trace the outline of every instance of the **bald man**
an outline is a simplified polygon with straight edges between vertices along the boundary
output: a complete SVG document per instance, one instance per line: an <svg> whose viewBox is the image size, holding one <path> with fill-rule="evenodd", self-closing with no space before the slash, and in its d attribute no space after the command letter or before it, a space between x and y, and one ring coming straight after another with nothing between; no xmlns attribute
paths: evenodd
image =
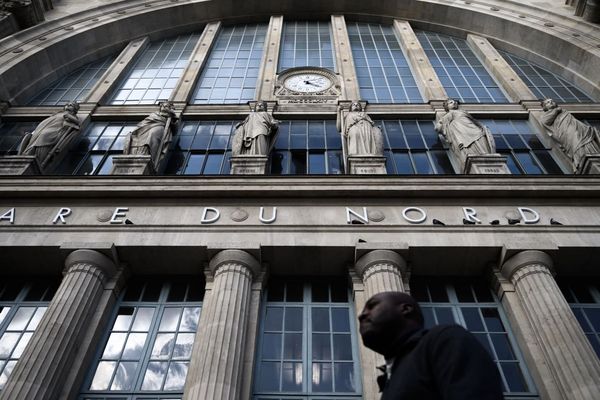
<svg viewBox="0 0 600 400"><path fill-rule="evenodd" d="M424 329L424 319L419 305L410 295L400 292L382 292L370 298L359 316L360 332L364 345L385 357L386 365L381 368L386 373L378 378L378 383L382 392L381 400L503 400L501 379L495 364L486 350L473 335L459 325L439 325L428 330Z"/></svg>

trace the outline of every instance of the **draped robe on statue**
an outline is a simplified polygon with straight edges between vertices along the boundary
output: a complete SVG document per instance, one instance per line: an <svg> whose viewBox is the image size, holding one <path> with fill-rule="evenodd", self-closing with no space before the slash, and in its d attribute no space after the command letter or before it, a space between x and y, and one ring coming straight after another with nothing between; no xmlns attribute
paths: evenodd
<svg viewBox="0 0 600 400"><path fill-rule="evenodd" d="M383 137L380 130L366 113L361 111L350 111L345 118L345 135L347 139L347 145L348 155L374 155L379 156L383 155Z"/></svg>
<svg viewBox="0 0 600 400"><path fill-rule="evenodd" d="M445 115L441 117L436 126L436 130L442 133L450 146L454 154L459 157L463 165L468 155L474 155L491 154L496 152L494 140L489 129L477 121L465 111L456 109L448 111Z"/></svg>
<svg viewBox="0 0 600 400"><path fill-rule="evenodd" d="M172 139L172 133L170 127L165 131L165 127L167 123L168 117L154 112L137 125L137 128L128 134L125 143L124 154L139 155L150 155L153 163L156 167L167 152Z"/></svg>
<svg viewBox="0 0 600 400"><path fill-rule="evenodd" d="M80 129L80 124L77 116L66 112L60 112L47 118L41 122L31 134L31 137L25 148L20 153L24 155L32 155L36 157L40 164L44 163L52 151L62 138L74 133ZM56 149L57 153L61 149Z"/></svg>
<svg viewBox="0 0 600 400"><path fill-rule="evenodd" d="M277 122L269 112L257 111L259 112L251 112L245 120L237 125L235 131L234 142L232 149L234 155L261 155L265 156L269 154L271 142L269 136L277 130Z"/></svg>
<svg viewBox="0 0 600 400"><path fill-rule="evenodd" d="M600 132L595 128L577 120L573 115L568 112L564 111L558 106L547 111L542 115L541 120L548 130L550 135L559 143L564 151L573 161L575 171L580 170L584 156L590 154L600 154Z"/></svg>

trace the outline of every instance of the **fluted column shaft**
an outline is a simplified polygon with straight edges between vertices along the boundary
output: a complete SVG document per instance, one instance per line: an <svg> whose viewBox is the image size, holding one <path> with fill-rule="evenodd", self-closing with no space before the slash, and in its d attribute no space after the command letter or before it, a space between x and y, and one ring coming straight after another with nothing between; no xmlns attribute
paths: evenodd
<svg viewBox="0 0 600 400"><path fill-rule="evenodd" d="M502 274L512 282L546 358L550 368L565 399L596 399L600 390L600 362L553 277L552 262L548 255L540 251L524 251L517 254L504 263L501 270Z"/></svg>
<svg viewBox="0 0 600 400"><path fill-rule="evenodd" d="M109 258L94 250L76 250L67 257L64 277L53 299L0 395L1 400L27 399L32 400L44 400L57 398L64 384L82 340L88 329L97 305L101 298L105 283L116 273L116 266Z"/></svg>
<svg viewBox="0 0 600 400"><path fill-rule="evenodd" d="M398 253L388 250L372 250L358 259L355 265L355 269L357 273L362 279L364 287L364 297L365 301L374 295L382 292L393 291L404 291L403 276L407 270L407 266L405 261ZM376 383L376 379L379 374L376 367L383 364L384 360L382 356L366 348L361 342L360 347L362 369L363 373L363 384L364 398L367 400L377 400L380 396L378 387ZM360 313L364 304L356 304L357 309L357 313Z"/></svg>
<svg viewBox="0 0 600 400"><path fill-rule="evenodd" d="M251 297L251 287L253 276L257 276L260 271L259 263L249 254L240 250L223 250L212 258L209 266L214 275L213 288L204 303L191 362L186 381L185 400L239 400L242 388L243 359Z"/></svg>
<svg viewBox="0 0 600 400"><path fill-rule="evenodd" d="M406 271L406 263L398 253L388 250L374 250L362 256L357 262L356 267L357 273L362 277L365 287L365 294L367 299L378 293L390 291L405 291L402 276Z"/></svg>

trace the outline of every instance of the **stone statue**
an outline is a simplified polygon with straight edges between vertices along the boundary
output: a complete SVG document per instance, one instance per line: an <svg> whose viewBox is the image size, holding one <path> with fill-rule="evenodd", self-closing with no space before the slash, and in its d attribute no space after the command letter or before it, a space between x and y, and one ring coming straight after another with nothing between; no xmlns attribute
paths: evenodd
<svg viewBox="0 0 600 400"><path fill-rule="evenodd" d="M243 122L238 123L235 128L235 133L232 142L232 152L233 156L246 155L254 155L267 156L271 150L274 143L278 127L279 121L273 118L272 114L267 111L267 103L264 101L258 101L255 105L254 109Z"/></svg>
<svg viewBox="0 0 600 400"><path fill-rule="evenodd" d="M174 104L168 101L160 103L159 112L153 112L141 122L137 126L137 127L126 136L123 152L124 155L150 155L155 170L158 170L159 165L166 155L170 144L172 140L173 132L176 131L178 120L174 111Z"/></svg>
<svg viewBox="0 0 600 400"><path fill-rule="evenodd" d="M344 116L338 108L337 127L338 131L341 131L346 141L348 156L364 155L375 156L383 156L384 150L383 141L383 135L381 131L364 111L360 102L354 101L350 107L350 111Z"/></svg>
<svg viewBox="0 0 600 400"><path fill-rule="evenodd" d="M440 133L440 138L448 144L452 152L461 163L461 170L465 165L467 156L472 155L479 155L492 154L496 153L496 149L494 139L489 129L474 118L468 112L459 109L459 101L452 99L448 99L443 103L446 113L442 116L437 118L435 126L436 131Z"/></svg>
<svg viewBox="0 0 600 400"><path fill-rule="evenodd" d="M547 99L542 102L542 107L544 111L541 117L541 121L552 138L559 143L560 147L573 162L573 168L574 172L579 172L583 166L582 161L586 155L595 154L600 154L600 131L596 128L579 121L570 112L562 110L552 99Z"/></svg>
<svg viewBox="0 0 600 400"><path fill-rule="evenodd" d="M67 146L73 137L79 133L80 129L80 122L77 116L77 113L80 107L78 103L74 101L67 103L64 107L64 111L55 114L47 118L40 123L32 133L27 133L23 138L19 146L18 155L26 155L35 156L42 170L47 166L54 156L64 151Z"/></svg>

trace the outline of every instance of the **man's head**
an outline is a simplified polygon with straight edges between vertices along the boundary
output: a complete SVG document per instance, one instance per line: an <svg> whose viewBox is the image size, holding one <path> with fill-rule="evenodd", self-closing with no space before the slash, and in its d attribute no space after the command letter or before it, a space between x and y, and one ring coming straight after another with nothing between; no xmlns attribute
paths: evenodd
<svg viewBox="0 0 600 400"><path fill-rule="evenodd" d="M550 98L548 98L542 101L542 107L544 111L548 111L557 107L557 106L556 102L552 99Z"/></svg>
<svg viewBox="0 0 600 400"><path fill-rule="evenodd" d="M360 325L360 333L365 346L387 357L392 355L398 340L405 336L409 333L423 327L424 323L423 316L420 308L417 302L408 294L401 292L382 292L371 297L366 303L361 313L358 317Z"/></svg>

